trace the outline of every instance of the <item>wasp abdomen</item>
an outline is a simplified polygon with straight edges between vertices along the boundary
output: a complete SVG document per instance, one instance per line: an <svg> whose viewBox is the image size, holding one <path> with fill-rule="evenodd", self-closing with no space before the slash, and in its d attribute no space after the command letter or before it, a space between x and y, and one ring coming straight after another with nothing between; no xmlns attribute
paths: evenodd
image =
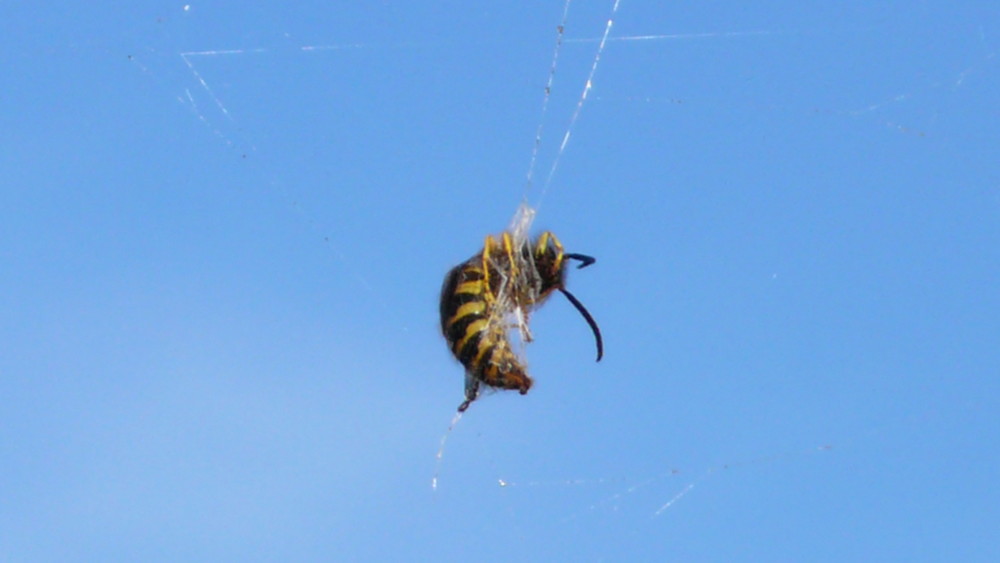
<svg viewBox="0 0 1000 563"><path fill-rule="evenodd" d="M466 370L466 401L461 407L466 407L477 397L480 383L502 389L517 390L522 394L527 393L533 383L510 346L502 317L495 309L494 303L495 297L490 293L488 283L495 283L499 275L491 272L490 277L484 272L481 259L473 258L451 270L445 278L440 305L442 331L454 356L462 363Z"/></svg>

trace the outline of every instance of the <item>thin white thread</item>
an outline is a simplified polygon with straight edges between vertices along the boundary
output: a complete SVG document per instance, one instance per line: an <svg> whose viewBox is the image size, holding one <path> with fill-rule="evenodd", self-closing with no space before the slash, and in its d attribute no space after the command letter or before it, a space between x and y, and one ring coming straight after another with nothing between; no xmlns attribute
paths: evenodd
<svg viewBox="0 0 1000 563"><path fill-rule="evenodd" d="M548 77L544 93L542 107L533 147L528 171L526 175L525 200L532 186L534 170L536 165L542 137L548 105L550 99L560 51L563 41L565 28L568 16L571 0L566 0L561 21L557 29L557 39L554 49Z"/></svg>
<svg viewBox="0 0 1000 563"><path fill-rule="evenodd" d="M221 101L211 89L206 81L197 70L188 58L188 53L179 53L182 59L188 67L204 89L214 101L222 113L231 121L234 120L227 109ZM196 52L195 54L200 54Z"/></svg>
<svg viewBox="0 0 1000 563"><path fill-rule="evenodd" d="M320 228L317 220L300 205L283 183L272 177L271 184L303 219L311 230L322 237L326 246L352 275L357 283L374 298L372 302L376 303L385 312L391 314L389 306L382 299L378 299L379 293L371 282L359 271L351 266L352 262L341 247L333 243L330 236L323 234L324 230ZM266 53L270 50L266 48L249 48L247 49L218 49L182 52L179 55L203 89L213 101L220 111L231 123L236 124L236 120L214 92L207 81L197 69L192 61L193 57L225 56ZM185 89L186 99L200 120L212 129L215 134L231 147L237 146L219 128L212 125L198 106L190 91ZM244 139L248 153L256 153L256 146L248 139ZM314 47L301 47L303 51L321 48L331 49L338 46L329 45ZM356 48L364 45L348 45L341 48ZM408 331L406 324L401 322L402 332Z"/></svg>
<svg viewBox="0 0 1000 563"><path fill-rule="evenodd" d="M568 125L539 198L536 209L540 208L546 194L551 184L561 158L567 146L574 126L577 121L593 85L593 81L604 49L607 43L620 2L620 0L615 0L601 38L589 73L582 92Z"/></svg>
<svg viewBox="0 0 1000 563"><path fill-rule="evenodd" d="M432 490L436 491L439 483L439 478L446 442L449 435L462 417L463 413L459 410L453 417L447 429L440 439L439 449L436 455L436 461L434 473L432 477L431 486Z"/></svg>
<svg viewBox="0 0 1000 563"><path fill-rule="evenodd" d="M653 516L658 516L664 511L671 507L675 503L679 500L695 487L695 483L693 482L687 485L678 493L655 512Z"/></svg>
<svg viewBox="0 0 1000 563"><path fill-rule="evenodd" d="M607 39L608 42L649 41L699 39L728 37L736 37L766 35L774 35L780 33L768 30L747 30L743 31L717 32L682 33L672 34L656 34L612 37ZM596 42L600 40L599 38L579 38L577 39L567 39L566 43L587 43Z"/></svg>

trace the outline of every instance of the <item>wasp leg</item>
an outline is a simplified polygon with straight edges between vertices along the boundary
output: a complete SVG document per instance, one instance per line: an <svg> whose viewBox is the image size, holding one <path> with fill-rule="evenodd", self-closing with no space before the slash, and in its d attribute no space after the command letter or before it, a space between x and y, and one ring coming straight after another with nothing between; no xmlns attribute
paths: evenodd
<svg viewBox="0 0 1000 563"><path fill-rule="evenodd" d="M493 288L489 287L491 282L490 273L496 269L492 265L493 260L490 254L499 248L499 244L492 235L487 235L484 242L483 252L481 252L482 266L482 270L485 278L484 285L485 289L484 296L488 301L492 301L493 297Z"/></svg>
<svg viewBox="0 0 1000 563"><path fill-rule="evenodd" d="M503 250L506 255L509 266L510 274L512 278L518 278L518 263L515 257L515 251L513 238L511 237L510 233L504 232L502 235L502 240Z"/></svg>
<svg viewBox="0 0 1000 563"><path fill-rule="evenodd" d="M556 249L558 253L562 251L562 245L554 235L549 231L544 231L538 238L534 252L537 256L545 253L551 241L551 242Z"/></svg>
<svg viewBox="0 0 1000 563"><path fill-rule="evenodd" d="M471 403L478 398L480 382L473 374L468 371L466 372L465 389L465 395L466 399L458 408L458 412L464 412L469 407Z"/></svg>

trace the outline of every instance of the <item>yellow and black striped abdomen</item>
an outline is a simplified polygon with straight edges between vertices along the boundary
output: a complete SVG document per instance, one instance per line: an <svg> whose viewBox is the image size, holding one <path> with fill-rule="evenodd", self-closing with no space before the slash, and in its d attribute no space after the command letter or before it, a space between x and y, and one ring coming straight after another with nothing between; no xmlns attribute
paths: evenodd
<svg viewBox="0 0 1000 563"><path fill-rule="evenodd" d="M489 307L484 272L471 261L453 268L446 277L441 296L440 309L442 331L453 353L466 366L474 356L488 320Z"/></svg>
<svg viewBox="0 0 1000 563"><path fill-rule="evenodd" d="M452 269L446 276L441 295L440 310L442 331L452 352L466 369L466 400L459 409L463 410L478 396L479 383L498 388L519 390L522 394L527 392L532 383L509 343L501 314L494 310L496 299L491 291L481 256L477 256Z"/></svg>

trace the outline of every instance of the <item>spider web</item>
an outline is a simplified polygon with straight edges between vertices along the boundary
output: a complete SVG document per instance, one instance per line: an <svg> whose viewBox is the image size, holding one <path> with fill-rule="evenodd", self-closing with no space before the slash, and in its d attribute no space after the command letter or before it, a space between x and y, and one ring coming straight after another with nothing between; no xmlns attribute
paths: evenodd
<svg viewBox="0 0 1000 563"><path fill-rule="evenodd" d="M575 478L579 467L598 466L589 455L581 462L547 461L523 466L506 451L507 432L479 426L472 444L465 439L455 446L463 459L444 469L450 483L444 488L485 498L487 481L510 493L493 510L516 522L534 509L530 496L562 497L562 516L555 520L569 527L611 524L607 519L623 511L633 517L661 518L704 485L723 473L782 474L789 471L789 464L804 464L815 455L853 444L859 435L847 432L836 445L827 442L831 432L813 432L813 443L791 450L779 441L768 449L737 454L725 461L682 467L650 454L652 465L644 470L646 460L633 466L627 462L621 477ZM582 37L577 34L566 36L570 15L576 15L568 1L563 6L555 47L544 89L542 109L532 147L523 197L524 201L510 223L510 231L525 239L529 236L536 214L552 188L572 135L595 84L595 74L606 46L632 43L667 50L694 43L740 41L763 42L805 37L820 41L831 30L744 29L707 32L611 35L614 18L595 18L589 14L580 14L594 23L607 22L603 29ZM868 123L906 135L927 136L936 123L936 116L922 112L926 105L910 113L904 108L912 99L945 90L961 90L967 76L989 69L995 73L993 50L983 50L966 66L953 66L951 76L912 81L900 90L887 92L880 100L812 107L825 101L788 99L778 92L766 91L774 99L750 99L724 94L665 97L620 90L605 93L598 89L597 97L606 107L615 105L664 107L700 105L721 107L724 112L749 112L757 117L811 112L844 123ZM235 56L249 58L268 55L273 49L249 48L188 51L179 54L201 91L197 95L186 89L184 98L197 117L228 145L260 154L250 134L242 134L242 118L236 118L199 68L208 63ZM392 319L393 304L380 299L389 284L382 273L372 275L351 266L362 262L362 257L349 255L347 236L323 236L324 244L333 250L339 267L348 270L356 287L397 327L409 324L402 318ZM402 52L420 41L297 45L298 57L324 53L364 52L385 49ZM300 215L311 231L321 234L333 229L311 215L320 203L300 205L279 172L272 172L271 188ZM561 82L560 54L565 45L597 48L592 58L574 53L575 77ZM476 410L493 410L476 416L505 416L503 411L518 408L508 415L527 418L522 404L512 406L509 401L492 401L486 406L477 404ZM497 202L510 202L511 188L489 188ZM563 126L553 125L550 113L557 108L570 111ZM549 474L555 469L556 478L515 478L518 472ZM469 227L474 231L494 232L487 221L475 220ZM540 373L562 371L549 359L535 368ZM456 479L456 473L480 474L482 483ZM616 134L591 130L592 139L614 140ZM867 427L865 436L885 432L885 422ZM544 180L535 186L537 165L546 162ZM486 461L487 469L465 467L476 457ZM546 419L528 419L527 428L542 428ZM515 534L530 536L532 531L514 522ZM557 186L564 197L577 194L577 188ZM546 124L557 143L546 147ZM588 378L606 377L598 369L588 369ZM653 533L640 525L638 534ZM646 456L624 456L633 462ZM618 11L618 2L613 2L611 15ZM619 369L611 377L627 377ZM839 38L855 29L834 33ZM749 485L749 475L737 480ZM567 398L560 410L571 408ZM583 75L582 92L576 87ZM899 422L889 422L888 427L899 427ZM534 446L522 438L521 446ZM803 441L789 436L787 442ZM823 472L823 464L813 471Z"/></svg>
<svg viewBox="0 0 1000 563"><path fill-rule="evenodd" d="M15 232L59 232L58 243L12 256L45 255L71 244L53 278L75 281L44 296L73 317L21 314L29 289L16 289L8 308L19 327L4 366L10 413L4 420L9 500L0 544L11 559L248 558L443 559L825 559L930 557L989 560L999 553L986 541L998 516L993 483L996 396L1000 174L996 8L922 6L694 6L576 1L527 8L360 5L241 9L192 4L126 14L108 45L78 41L36 52L58 53L33 67L71 76L80 52L100 54L82 89L58 88L84 125L46 140L80 136L73 157L104 170L109 197L90 201L86 169L67 157L9 168L78 170L54 200L79 212L41 220L28 199L13 201ZM437 329L435 298L443 274L507 224L524 201L515 229L552 229L572 252L592 253L599 262L568 282L599 320L608 342L606 359L593 364L590 334L571 307L553 302L532 317L531 371L538 383L527 396L499 393L479 400L450 437L437 493L426 486L442 427L462 397L462 370L449 356ZM27 355L33 341L61 343L57 353ZM62 546L50 546L51 530L64 532ZM77 225L74 216L115 218Z"/></svg>

